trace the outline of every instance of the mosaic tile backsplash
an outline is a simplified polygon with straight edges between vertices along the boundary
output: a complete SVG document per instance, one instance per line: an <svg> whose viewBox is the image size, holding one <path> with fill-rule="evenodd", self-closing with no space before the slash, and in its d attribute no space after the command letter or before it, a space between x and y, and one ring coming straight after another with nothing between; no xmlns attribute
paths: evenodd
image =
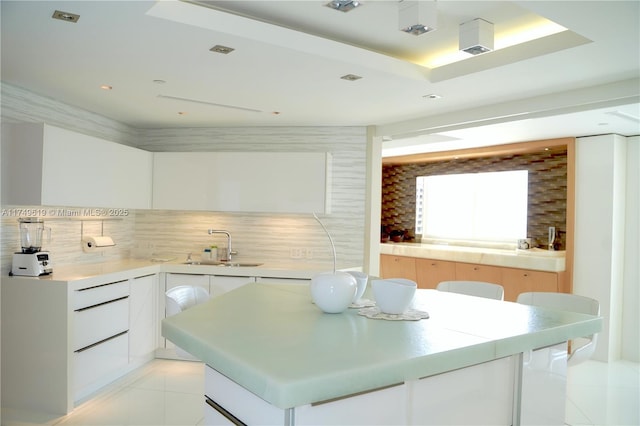
<svg viewBox="0 0 640 426"><path fill-rule="evenodd" d="M566 229L567 172L567 150L554 150L527 154L496 156L481 158L455 159L435 162L397 165L383 165L382 174L382 198L381 225L388 230L405 231L411 236L415 236L416 192L416 178L420 176L482 172L491 172L515 170L529 170L529 194L527 227L528 237L534 238L535 244L546 244L548 237L548 228L554 225L559 232L558 241L560 245L559 249L564 249L564 233Z"/></svg>

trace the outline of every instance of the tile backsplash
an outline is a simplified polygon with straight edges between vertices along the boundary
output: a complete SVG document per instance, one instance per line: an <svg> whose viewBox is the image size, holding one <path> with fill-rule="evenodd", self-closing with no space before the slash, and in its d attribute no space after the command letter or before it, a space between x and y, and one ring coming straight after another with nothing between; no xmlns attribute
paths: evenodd
<svg viewBox="0 0 640 426"><path fill-rule="evenodd" d="M415 232L416 196L416 177L423 176L446 174L505 171L510 170L529 170L527 233L539 244L547 243L548 237L548 226L555 226L560 233L559 237L561 245L560 249L564 249L563 240L566 227L567 185L567 149L554 150L535 153L506 155L488 157L450 160L425 163L394 165L383 165L382 174L382 208L381 225L392 230L408 230L412 236Z"/></svg>

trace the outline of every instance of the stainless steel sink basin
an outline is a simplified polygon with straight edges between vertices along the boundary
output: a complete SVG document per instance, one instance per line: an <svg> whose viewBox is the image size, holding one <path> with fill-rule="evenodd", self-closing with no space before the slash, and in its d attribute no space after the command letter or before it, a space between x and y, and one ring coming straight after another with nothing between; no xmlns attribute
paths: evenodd
<svg viewBox="0 0 640 426"><path fill-rule="evenodd" d="M183 262L183 264L190 265L208 265L212 266L231 267L256 267L264 264L263 263L249 262L207 262L191 261Z"/></svg>

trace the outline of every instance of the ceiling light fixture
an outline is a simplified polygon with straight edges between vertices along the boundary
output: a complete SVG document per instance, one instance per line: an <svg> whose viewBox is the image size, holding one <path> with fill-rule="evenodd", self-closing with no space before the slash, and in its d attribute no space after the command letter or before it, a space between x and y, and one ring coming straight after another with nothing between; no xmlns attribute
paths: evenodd
<svg viewBox="0 0 640 426"><path fill-rule="evenodd" d="M227 54L228 54L235 50L236 49L229 47L220 45L216 45L209 49L209 50L216 53Z"/></svg>
<svg viewBox="0 0 640 426"><path fill-rule="evenodd" d="M100 86L101 89L106 90L112 90L113 88L113 87L109 85L104 84Z"/></svg>
<svg viewBox="0 0 640 426"><path fill-rule="evenodd" d="M399 2L399 29L404 32L415 35L420 35L435 30L437 25L437 11L436 2L432 0L428 1L420 1L404 0Z"/></svg>
<svg viewBox="0 0 640 426"><path fill-rule="evenodd" d="M362 4L358 1L352 0L333 0L325 4L325 6L338 11L345 12L349 12Z"/></svg>
<svg viewBox="0 0 640 426"><path fill-rule="evenodd" d="M79 19L80 15L57 10L53 12L52 18L68 22L76 23Z"/></svg>
<svg viewBox="0 0 640 426"><path fill-rule="evenodd" d="M493 24L480 18L477 18L473 20L462 24L460 24L459 30L459 50L474 55L476 55L492 51L494 47L494 29Z"/></svg>
<svg viewBox="0 0 640 426"><path fill-rule="evenodd" d="M442 96L437 94L426 94L428 95L424 95L423 98L432 99L438 99L442 98Z"/></svg>

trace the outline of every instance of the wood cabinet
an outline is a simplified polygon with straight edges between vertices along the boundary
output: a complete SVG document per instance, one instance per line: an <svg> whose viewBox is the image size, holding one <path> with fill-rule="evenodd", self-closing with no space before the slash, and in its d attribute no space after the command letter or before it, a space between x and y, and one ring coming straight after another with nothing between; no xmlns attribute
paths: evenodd
<svg viewBox="0 0 640 426"><path fill-rule="evenodd" d="M416 266L416 259L411 257L388 255L382 254L380 264L380 274L382 278L404 278L417 281Z"/></svg>
<svg viewBox="0 0 640 426"><path fill-rule="evenodd" d="M111 207L147 209L151 206L151 185L153 153L139 149L40 123L6 124L2 126L2 204L7 205L47 205L85 207Z"/></svg>
<svg viewBox="0 0 640 426"><path fill-rule="evenodd" d="M478 281L482 281L492 283L501 284L502 280L501 275L502 268L496 266L456 262L455 267L455 280Z"/></svg>
<svg viewBox="0 0 640 426"><path fill-rule="evenodd" d="M382 278L406 278L417 282L418 288L435 289L440 282L453 280L476 281L483 281L502 285L504 289L504 300L515 302L519 293L533 291L560 292L564 289L565 272L550 272L461 262L380 254L380 274Z"/></svg>
<svg viewBox="0 0 640 426"><path fill-rule="evenodd" d="M153 181L153 209L196 210L240 212L301 213L329 213L330 153L305 152L162 152L154 154Z"/></svg>
<svg viewBox="0 0 640 426"><path fill-rule="evenodd" d="M435 289L440 282L445 281L456 280L456 263L451 261L447 261L431 259L416 258L416 267L417 283L419 288Z"/></svg>
<svg viewBox="0 0 640 426"><path fill-rule="evenodd" d="M515 301L520 293L533 291L548 292L556 292L560 291L558 284L559 278L558 273L510 268L502 268L502 283L505 293L505 300Z"/></svg>

